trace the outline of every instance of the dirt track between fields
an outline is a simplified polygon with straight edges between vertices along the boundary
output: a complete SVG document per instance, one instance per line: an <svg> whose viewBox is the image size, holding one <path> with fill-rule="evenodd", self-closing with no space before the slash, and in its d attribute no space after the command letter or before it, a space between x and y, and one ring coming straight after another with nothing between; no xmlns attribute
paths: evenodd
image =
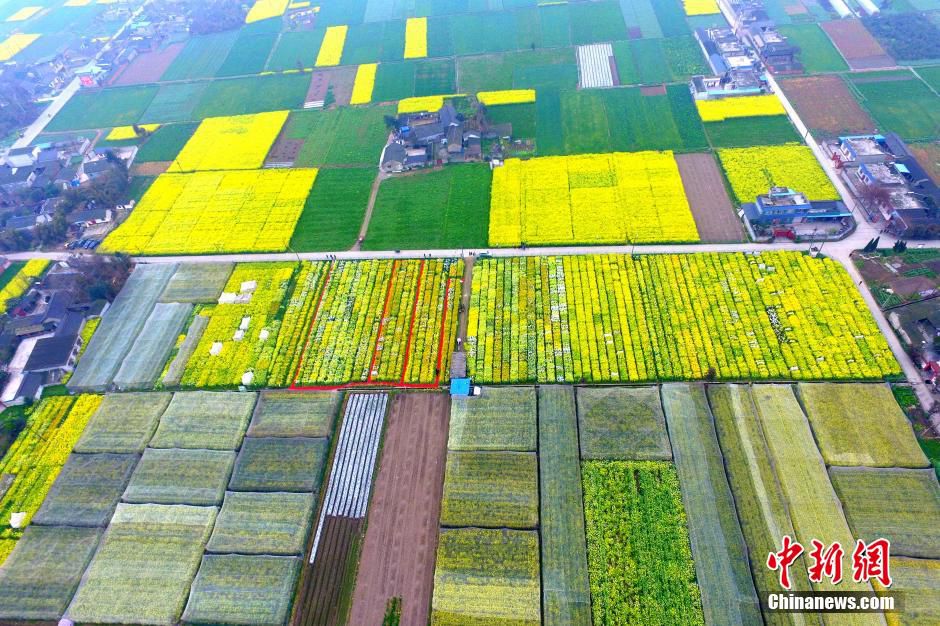
<svg viewBox="0 0 940 626"><path fill-rule="evenodd" d="M449 420L449 397L440 393L409 393L396 395L390 410L380 466L374 489L349 622L364 625L381 624L389 598L401 597L401 626L425 626L428 622L433 582Z"/></svg>
<svg viewBox="0 0 940 626"><path fill-rule="evenodd" d="M685 190L701 240L714 243L743 241L744 236L743 227L733 208L716 161L710 153L676 154L675 157Z"/></svg>

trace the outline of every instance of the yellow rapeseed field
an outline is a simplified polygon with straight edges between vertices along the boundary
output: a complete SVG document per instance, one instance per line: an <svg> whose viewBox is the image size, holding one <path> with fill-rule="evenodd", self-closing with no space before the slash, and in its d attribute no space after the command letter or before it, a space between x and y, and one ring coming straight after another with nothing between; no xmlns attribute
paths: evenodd
<svg viewBox="0 0 940 626"><path fill-rule="evenodd" d="M321 44L315 64L318 67L339 65L341 60L348 28L346 25L328 27Z"/></svg>
<svg viewBox="0 0 940 626"><path fill-rule="evenodd" d="M731 97L714 100L696 100L696 105L701 119L706 122L722 121L729 118L785 115L786 111L777 96L773 94L765 94L767 95Z"/></svg>
<svg viewBox="0 0 940 626"><path fill-rule="evenodd" d="M36 34L12 34L0 43L0 62L6 61L11 59L17 54L38 39L40 35Z"/></svg>
<svg viewBox="0 0 940 626"><path fill-rule="evenodd" d="M282 15L288 7L289 0L256 0L256 1L246 16L245 21L248 24Z"/></svg>
<svg viewBox="0 0 940 626"><path fill-rule="evenodd" d="M124 126L113 128L106 137L106 140L111 141L119 141L136 139L137 135L134 126ZM152 133L160 127L160 124L146 124L138 126L149 133Z"/></svg>
<svg viewBox="0 0 940 626"><path fill-rule="evenodd" d="M516 90L484 91L477 94L478 101L487 106L510 104L532 103L536 101L536 91L533 89L520 89Z"/></svg>
<svg viewBox="0 0 940 626"><path fill-rule="evenodd" d="M406 98L399 101L397 110L398 114L403 114L425 112L434 112L438 111L443 107L445 99L460 97L464 94L447 94L441 95L414 97Z"/></svg>
<svg viewBox="0 0 940 626"><path fill-rule="evenodd" d="M803 144L791 143L777 146L760 146L719 150L718 155L738 203L755 202L757 195L766 194L772 186L786 186L803 193L811 200L831 200L840 198L837 191L809 148Z"/></svg>
<svg viewBox="0 0 940 626"><path fill-rule="evenodd" d="M365 104L371 102L377 69L377 63L363 64L358 67L351 97L350 104Z"/></svg>
<svg viewBox="0 0 940 626"><path fill-rule="evenodd" d="M269 169L265 170L218 172L199 172L187 174L168 173L159 176L126 221L105 240L101 247L110 252L122 251L132 254L179 254L281 251L285 250L317 174L317 169Z"/></svg>
<svg viewBox="0 0 940 626"><path fill-rule="evenodd" d="M406 24L406 32L404 58L406 59L427 57L427 17L417 17L415 18L408 18Z"/></svg>
<svg viewBox="0 0 940 626"><path fill-rule="evenodd" d="M686 14L691 16L700 15L707 15L721 13L716 1L717 0L683 0L684 9Z"/></svg>
<svg viewBox="0 0 940 626"><path fill-rule="evenodd" d="M8 22L15 22L24 21L32 17L43 9L42 7L36 6L28 6L22 8L10 16L5 20Z"/></svg>
<svg viewBox="0 0 940 626"><path fill-rule="evenodd" d="M538 158L525 161L507 159L504 165L494 170L491 198L489 237L490 246L504 246L591 243L621 243L692 242L700 240L672 152L649 152L598 154Z"/></svg>
<svg viewBox="0 0 940 626"><path fill-rule="evenodd" d="M181 151L169 169L170 172L185 172L215 170L239 170L260 168L267 154L290 113L285 110L265 113L204 119Z"/></svg>

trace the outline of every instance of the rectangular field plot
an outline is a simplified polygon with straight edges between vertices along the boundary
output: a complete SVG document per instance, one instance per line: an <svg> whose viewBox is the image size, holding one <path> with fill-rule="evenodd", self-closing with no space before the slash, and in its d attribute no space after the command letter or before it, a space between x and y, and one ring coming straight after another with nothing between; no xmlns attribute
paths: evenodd
<svg viewBox="0 0 940 626"><path fill-rule="evenodd" d="M314 492L318 491L329 448L329 439L291 438L248 438L243 443L236 462L229 488L238 491L273 492Z"/></svg>
<svg viewBox="0 0 940 626"><path fill-rule="evenodd" d="M476 623L509 623L520 626L533 626L540 623L540 611L539 544L538 533L530 531L474 529L444 529L440 534L435 574L431 621L436 626L457 626Z"/></svg>
<svg viewBox="0 0 940 626"><path fill-rule="evenodd" d="M672 455L658 387L580 387L576 392L581 441L581 457L587 459L671 460Z"/></svg>
<svg viewBox="0 0 940 626"><path fill-rule="evenodd" d="M157 299L176 269L174 264L138 265L104 316L97 330L90 341L68 384L70 389L88 389L103 390L109 386L152 311Z"/></svg>
<svg viewBox="0 0 940 626"><path fill-rule="evenodd" d="M364 218L376 172L374 168L350 168L320 169L314 187L307 199L290 241L290 248L300 252L346 250L355 244Z"/></svg>
<svg viewBox="0 0 940 626"><path fill-rule="evenodd" d="M578 47L579 86L584 88L611 87L615 85L612 70L613 51L611 45L607 44L595 44Z"/></svg>
<svg viewBox="0 0 940 626"><path fill-rule="evenodd" d="M284 299L297 267L296 263L282 262L278 263L237 263L224 288L218 304L201 308L199 317L209 320L186 364L180 382L183 387L209 388L242 385L265 386L270 371L279 371L278 362L272 363L273 352L284 350L299 350L302 339L301 329L295 324L303 325L303 320L298 320L290 303L279 326L275 317ZM320 264L306 264L298 278L296 295L312 281L315 286L320 274L304 271L320 269ZM286 346L281 343L281 338L288 340Z"/></svg>
<svg viewBox="0 0 940 626"><path fill-rule="evenodd" d="M932 141L937 139L940 134L940 98L923 82L908 72L902 72L895 74L877 73L873 76L868 74L850 74L850 86L863 106L872 116L881 128L890 128L906 141Z"/></svg>
<svg viewBox="0 0 940 626"><path fill-rule="evenodd" d="M150 445L155 448L173 448L227 450L235 450L239 448L255 403L256 393L195 391L175 394L163 417Z"/></svg>
<svg viewBox="0 0 940 626"><path fill-rule="evenodd" d="M872 119L862 108L848 87L844 78L838 75L821 75L788 79L780 82L782 89L802 120L814 133L818 133L823 137L835 137L848 134L866 134L874 131L875 125Z"/></svg>
<svg viewBox="0 0 940 626"><path fill-rule="evenodd" d="M682 507L678 478L674 466L667 462L587 461L582 465L589 572L594 622L598 624L662 623L679 624L703 624L699 587L696 583L685 513Z"/></svg>
<svg viewBox="0 0 940 626"><path fill-rule="evenodd" d="M328 437L331 433L341 399L341 394L334 392L280 392L266 391L261 394L247 433L248 437Z"/></svg>
<svg viewBox="0 0 940 626"><path fill-rule="evenodd" d="M688 517L689 535L706 623L721 624L745 624L762 622L759 603L747 563L747 550L738 519L735 503L725 472L724 461L703 387L676 383L662 386L662 397L675 457L676 470L682 485L682 498Z"/></svg>
<svg viewBox="0 0 940 626"><path fill-rule="evenodd" d="M521 50L514 52L467 57L457 57L457 72L459 80L459 93L476 93L481 91L520 88L535 88L544 87L549 83L562 87L576 88L578 79L578 69L574 48L558 48L552 49ZM559 5L550 8L564 11L568 8ZM535 80L548 78L548 83L543 80Z"/></svg>
<svg viewBox="0 0 940 626"><path fill-rule="evenodd" d="M108 236L102 247L107 250L150 255L173 253L185 254L284 250L287 246L317 174L315 169L286 169L219 172L169 173L159 176L126 221Z"/></svg>
<svg viewBox="0 0 940 626"><path fill-rule="evenodd" d="M238 37L238 31L229 31L190 38L185 47L166 71L161 78L162 81L187 80L213 77L221 66Z"/></svg>
<svg viewBox="0 0 940 626"><path fill-rule="evenodd" d="M842 507L831 484L822 458L813 439L807 420L790 386L786 385L762 385L754 387L753 397L769 451L791 516L797 540L805 545L810 545L813 538L824 537L827 544L838 541L842 546L855 546L855 539L844 517ZM872 587L867 583L856 583L844 579L837 588L824 578L822 583L812 583L816 591L869 591ZM852 622L859 624L876 624L881 622L881 617L874 614L858 614Z"/></svg>
<svg viewBox="0 0 940 626"><path fill-rule="evenodd" d="M698 241L699 237L672 152L639 152L539 158L525 161L510 158L494 172L490 210L489 245L504 246L591 243L641 243Z"/></svg>
<svg viewBox="0 0 940 626"><path fill-rule="evenodd" d="M171 400L173 394L161 392L147 393L110 394L105 396L97 410L93 415L75 447L75 451L83 454L108 452L115 453L142 453L156 429L161 416Z"/></svg>
<svg viewBox="0 0 940 626"><path fill-rule="evenodd" d="M176 158L169 170L174 173L212 170L247 170L260 168L270 148L288 117L288 111L281 111L249 115L213 118L204 120Z"/></svg>
<svg viewBox="0 0 940 626"><path fill-rule="evenodd" d="M294 557L262 556L231 555L205 555L194 580L183 618L186 623L223 623L286 624L290 614L293 592L301 567L301 559Z"/></svg>
<svg viewBox="0 0 940 626"><path fill-rule="evenodd" d="M858 466L924 468L930 466L915 438L909 421L900 408L889 387L882 384L800 384L798 390L824 460L828 466Z"/></svg>
<svg viewBox="0 0 940 626"><path fill-rule="evenodd" d="M4 589L0 597L0 620L38 620L57 621L64 613L98 544L102 530L97 528L61 528L29 526L0 570L0 588Z"/></svg>
<svg viewBox="0 0 940 626"><path fill-rule="evenodd" d="M235 453L231 451L172 449L148 449L144 453L134 472L123 498L124 502L143 504L221 505L226 486L235 460Z"/></svg>
<svg viewBox="0 0 940 626"><path fill-rule="evenodd" d="M849 69L843 58L822 29L816 24L791 24L780 26L779 31L801 50L799 58L807 73L836 72L845 71Z"/></svg>
<svg viewBox="0 0 940 626"><path fill-rule="evenodd" d="M180 265L168 283L160 297L160 302L169 303L212 303L217 301L234 267L234 263L187 263Z"/></svg>
<svg viewBox="0 0 940 626"><path fill-rule="evenodd" d="M724 183L724 178L713 154L703 153L689 153L675 156L689 204L700 236L703 242L741 242L744 238L743 228L730 199Z"/></svg>
<svg viewBox="0 0 940 626"><path fill-rule="evenodd" d="M290 116L279 141L290 140L303 142L294 163L296 167L319 167L325 165L373 165L378 162L389 132L383 119L385 115L394 115L394 108L390 106L349 107L323 111L294 111Z"/></svg>
<svg viewBox="0 0 940 626"><path fill-rule="evenodd" d="M33 524L81 527L106 527L139 459L137 454L95 454L91 455L71 454L56 479L33 520Z"/></svg>
<svg viewBox="0 0 940 626"><path fill-rule="evenodd" d="M536 393L533 387L486 387L480 397L452 397L448 445L449 450L500 450L535 451L537 442L536 407Z"/></svg>
<svg viewBox="0 0 940 626"><path fill-rule="evenodd" d="M199 120L209 117L217 117L229 115L237 115L294 109L302 106L310 79L309 73L292 73L290 74L260 75L228 79L215 80L208 82L205 91L193 110L190 120Z"/></svg>
<svg viewBox="0 0 940 626"><path fill-rule="evenodd" d="M524 529L537 527L538 522L538 479L537 459L535 454L518 452L464 451L452 451L448 453L441 512L441 525L451 527L467 526Z"/></svg>
<svg viewBox="0 0 940 626"><path fill-rule="evenodd" d="M204 507L120 504L67 612L67 617L74 621L90 623L176 623L182 612L216 516L216 509Z"/></svg>
<svg viewBox="0 0 940 626"><path fill-rule="evenodd" d="M541 382L598 382L703 379L712 367L718 380L785 378L813 379L878 379L899 373L899 366L846 271L836 262L789 252L765 252L758 255L720 254L696 255L593 256L479 259L474 267L467 342L468 371L478 383ZM507 313L506 323L494 321Z"/></svg>
<svg viewBox="0 0 940 626"><path fill-rule="evenodd" d="M940 528L934 522L940 518L940 489L935 472L931 469L923 470L831 467L829 471L833 486L841 501L847 520L856 537L865 541L883 537L891 541L891 555L935 559L940 558Z"/></svg>
<svg viewBox="0 0 940 626"><path fill-rule="evenodd" d="M710 144L715 148L746 148L756 145L779 145L799 142L800 138L788 117L784 115L775 116L759 116L730 118L723 121L708 122L703 125Z"/></svg>
<svg viewBox="0 0 940 626"><path fill-rule="evenodd" d="M891 572L893 580L892 591L901 592L907 599L904 604L903 619L898 619L898 614L888 614L887 619L890 626L898 626L902 624L936 624L940 618L940 601L935 591L940 585L940 561L899 557L892 557L890 561Z"/></svg>
<svg viewBox="0 0 940 626"><path fill-rule="evenodd" d="M155 85L120 87L121 88L83 90L76 94L48 124L44 130L51 132L84 129L107 128L136 124L157 93L159 88Z"/></svg>
<svg viewBox="0 0 940 626"><path fill-rule="evenodd" d="M779 575L765 566L768 553L780 550L783 535L795 536L786 501L776 476L757 414L750 387L746 385L708 385L708 396L725 461L725 466L748 551L750 567L759 598L766 598L767 594L780 592ZM790 570L792 590L808 592L811 588L807 573L807 558L801 556ZM766 611L763 605L765 622L771 626L788 626L802 623L791 615ZM817 620L811 624L821 623Z"/></svg>
<svg viewBox="0 0 940 626"><path fill-rule="evenodd" d="M543 386L538 389L539 419L539 445L540 518L543 622L546 626L591 626L590 589L588 576L578 442L578 430L573 387Z"/></svg>
<svg viewBox="0 0 940 626"><path fill-rule="evenodd" d="M446 260L383 260L356 262L338 261L330 266L323 290L318 299L311 298L306 307L306 315L313 315L300 366L296 371L295 385L335 385L351 381L435 384L447 376L452 342L456 328L462 261Z"/></svg>
<svg viewBox="0 0 940 626"><path fill-rule="evenodd" d="M192 305L180 303L157 303L144 325L114 378L114 384L119 390L150 388L161 373L179 335L192 313Z"/></svg>
<svg viewBox="0 0 940 626"><path fill-rule="evenodd" d="M197 124L187 123L161 125L152 135L150 135L138 151L134 161L135 164L156 163L154 162L164 163L173 161L197 128Z"/></svg>
<svg viewBox="0 0 940 626"><path fill-rule="evenodd" d="M718 156L728 178L729 183L738 203L754 202L758 195L765 194L771 186L783 186L792 188L805 194L810 200L831 200L839 197L835 188L809 148L803 145L787 144L778 146L761 146L742 148L722 149L718 151Z"/></svg>
<svg viewBox="0 0 940 626"><path fill-rule="evenodd" d="M196 119L194 110L208 87L209 82L195 82L191 83L174 83L161 85L156 95L142 114L139 121L143 123L189 122ZM141 153L147 158L147 151L142 149L135 161L142 161ZM170 161L177 155L172 153L161 160ZM182 149L182 144L178 147Z"/></svg>
<svg viewBox="0 0 940 626"><path fill-rule="evenodd" d="M211 536L206 549L207 552L224 553L286 555L301 555L304 551L316 502L316 494L304 493L246 493L230 491L226 493Z"/></svg>

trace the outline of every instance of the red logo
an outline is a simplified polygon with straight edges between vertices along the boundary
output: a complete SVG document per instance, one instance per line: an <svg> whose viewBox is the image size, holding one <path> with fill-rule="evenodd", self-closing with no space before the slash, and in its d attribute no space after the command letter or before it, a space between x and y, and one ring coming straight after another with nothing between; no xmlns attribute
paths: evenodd
<svg viewBox="0 0 940 626"><path fill-rule="evenodd" d="M767 567L772 570L779 570L779 580L782 587L789 590L791 587L791 583L789 573L789 566L802 554L804 550L801 544L792 540L790 536L785 535L782 542L783 547L781 551L776 553L769 553L767 560Z"/></svg>
<svg viewBox="0 0 940 626"><path fill-rule="evenodd" d="M890 574L890 541L880 538L866 544L863 540L858 540L852 554L852 580L858 583L865 582L875 579L884 587L890 587L892 580ZM825 577L835 585L839 584L843 577L843 561L845 552L840 543L835 542L828 546L816 539L812 539L812 549L808 554L811 564L807 570L811 583L822 583ZM782 588L789 590L792 584L788 568L804 553L804 547L789 536L783 536L782 541L782 550L768 554L766 565L771 570L779 572L779 581Z"/></svg>
<svg viewBox="0 0 940 626"><path fill-rule="evenodd" d="M854 582L866 582L874 578L884 587L889 587L892 583L889 568L890 542L882 537L866 545L862 540L858 540L852 555L853 578Z"/></svg>

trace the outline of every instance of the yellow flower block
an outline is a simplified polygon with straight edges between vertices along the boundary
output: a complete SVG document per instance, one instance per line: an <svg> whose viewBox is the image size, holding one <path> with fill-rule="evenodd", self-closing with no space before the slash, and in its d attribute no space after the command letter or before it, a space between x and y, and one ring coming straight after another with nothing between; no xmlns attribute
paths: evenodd
<svg viewBox="0 0 940 626"><path fill-rule="evenodd" d="M245 18L245 23L248 24L271 18L280 16L284 13L288 6L289 0L257 0L251 8Z"/></svg>
<svg viewBox="0 0 940 626"><path fill-rule="evenodd" d="M22 296L30 287L37 278L41 277L50 262L44 259L34 259L27 262L17 273L0 291L0 314L6 313L8 300Z"/></svg>
<svg viewBox="0 0 940 626"><path fill-rule="evenodd" d="M521 89L518 90L484 91L477 94L478 100L484 105L489 106L511 104L532 103L536 101L536 91L533 89Z"/></svg>
<svg viewBox="0 0 940 626"><path fill-rule="evenodd" d="M767 95L730 97L713 100L696 100L696 106L703 122L718 122L731 118L786 115L786 111L777 96L773 94L765 94Z"/></svg>
<svg viewBox="0 0 940 626"><path fill-rule="evenodd" d="M133 126L114 127L106 137L106 140L111 141L119 141L136 139L138 136ZM162 125L158 124L146 124L144 125L139 125L139 127L148 133L153 133Z"/></svg>
<svg viewBox="0 0 940 626"><path fill-rule="evenodd" d="M17 54L38 39L41 36L37 34L20 34L12 34L0 43L0 62L11 60Z"/></svg>
<svg viewBox="0 0 940 626"><path fill-rule="evenodd" d="M22 8L7 18L5 22L15 22L24 21L32 17L42 10L42 7L36 6L28 6Z"/></svg>
<svg viewBox="0 0 940 626"><path fill-rule="evenodd" d="M289 115L286 110L248 115L212 118L204 119L196 131L183 148L170 168L170 172L185 172L211 170L227 170L256 169L261 167L266 156Z"/></svg>
<svg viewBox="0 0 940 626"><path fill-rule="evenodd" d="M406 98L398 102L397 114L404 114L426 112L437 112L443 107L445 99L460 97L464 94L451 94L447 95L426 96Z"/></svg>
<svg viewBox="0 0 940 626"><path fill-rule="evenodd" d="M377 69L377 64L374 63L370 64L363 64L358 67L352 92L350 104L365 104L371 101L374 87Z"/></svg>
<svg viewBox="0 0 940 626"><path fill-rule="evenodd" d="M791 143L777 146L760 146L719 150L718 155L738 203L754 202L758 195L766 194L772 186L785 186L805 194L809 200L831 200L840 198L837 191L809 148L801 144Z"/></svg>
<svg viewBox="0 0 940 626"><path fill-rule="evenodd" d="M700 240L672 152L639 152L547 157L528 160L508 159L494 173L491 195L489 242L492 246L544 245L560 244L693 242Z"/></svg>
<svg viewBox="0 0 940 626"><path fill-rule="evenodd" d="M318 67L339 65L343 51L348 28L346 25L328 27L322 41L315 65Z"/></svg>
<svg viewBox="0 0 940 626"><path fill-rule="evenodd" d="M407 59L427 57L427 17L418 17L416 18L408 18L406 23L405 44L404 58Z"/></svg>
<svg viewBox="0 0 940 626"><path fill-rule="evenodd" d="M102 250L127 252L133 254L179 254L281 251L286 249L317 174L317 169L270 169L266 170L202 172L185 174L169 173L159 176L126 221L108 236L102 245Z"/></svg>
<svg viewBox="0 0 940 626"><path fill-rule="evenodd" d="M716 1L717 0L683 0L684 9L686 14L691 16L700 15L707 15L721 13Z"/></svg>

